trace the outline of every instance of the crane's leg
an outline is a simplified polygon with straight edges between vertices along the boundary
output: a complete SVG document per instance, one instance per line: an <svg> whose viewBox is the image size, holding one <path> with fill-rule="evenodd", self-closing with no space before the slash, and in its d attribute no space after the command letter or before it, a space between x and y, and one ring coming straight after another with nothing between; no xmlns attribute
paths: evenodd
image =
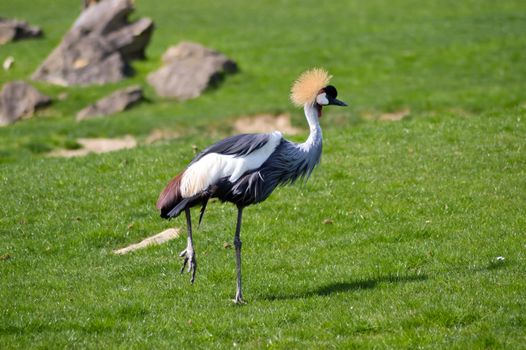
<svg viewBox="0 0 526 350"><path fill-rule="evenodd" d="M184 257L183 265L181 269L181 273L183 273L185 268L188 262L188 270L191 274L191 281L192 285L194 283L197 266L195 254L193 246L192 231L191 216L189 208L185 208L186 219L187 223L188 236L187 241L187 248L180 253L180 257Z"/></svg>
<svg viewBox="0 0 526 350"><path fill-rule="evenodd" d="M242 292L241 269L241 252L242 242L240 239L240 232L242 219L242 215L243 207L238 207L238 212L236 228L234 240L234 244L236 253L236 259L237 281L237 286L235 298L233 301L237 304L244 303Z"/></svg>

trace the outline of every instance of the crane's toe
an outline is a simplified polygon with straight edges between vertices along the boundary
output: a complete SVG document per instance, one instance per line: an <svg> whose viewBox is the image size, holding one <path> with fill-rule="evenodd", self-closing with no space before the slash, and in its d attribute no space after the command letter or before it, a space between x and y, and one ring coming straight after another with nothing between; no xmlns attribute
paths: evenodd
<svg viewBox="0 0 526 350"><path fill-rule="evenodd" d="M233 300L234 303L238 305L245 304L246 304L246 302L243 298L242 294L238 292Z"/></svg>
<svg viewBox="0 0 526 350"><path fill-rule="evenodd" d="M184 270L188 263L188 268L187 272L191 273L191 277L190 281L192 284L194 283L197 266L196 258L193 249L186 247L188 248L184 250L180 253L180 257L183 257L183 265L180 271L181 274L184 273Z"/></svg>

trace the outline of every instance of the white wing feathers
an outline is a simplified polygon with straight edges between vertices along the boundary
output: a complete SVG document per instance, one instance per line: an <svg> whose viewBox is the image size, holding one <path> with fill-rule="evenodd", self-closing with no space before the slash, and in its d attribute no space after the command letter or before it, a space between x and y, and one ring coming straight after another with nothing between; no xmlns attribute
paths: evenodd
<svg viewBox="0 0 526 350"><path fill-rule="evenodd" d="M242 175L248 171L257 169L265 162L274 151L282 139L282 134L277 131L269 134L268 142L263 146L248 154L242 156L230 155L218 153L209 153L190 165L185 171L181 180L181 194L183 198L188 198L195 195L204 190L222 178L229 177L229 182L236 182ZM250 147L249 143L246 147Z"/></svg>

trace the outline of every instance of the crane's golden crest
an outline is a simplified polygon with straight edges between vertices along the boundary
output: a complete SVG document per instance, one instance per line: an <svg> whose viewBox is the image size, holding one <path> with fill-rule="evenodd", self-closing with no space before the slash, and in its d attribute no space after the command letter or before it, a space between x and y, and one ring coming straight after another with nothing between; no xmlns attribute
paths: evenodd
<svg viewBox="0 0 526 350"><path fill-rule="evenodd" d="M293 103L298 106L302 106L307 103L313 103L320 90L328 85L331 78L332 78L325 69L319 68L314 68L301 74L299 78L295 82L292 87L290 96Z"/></svg>

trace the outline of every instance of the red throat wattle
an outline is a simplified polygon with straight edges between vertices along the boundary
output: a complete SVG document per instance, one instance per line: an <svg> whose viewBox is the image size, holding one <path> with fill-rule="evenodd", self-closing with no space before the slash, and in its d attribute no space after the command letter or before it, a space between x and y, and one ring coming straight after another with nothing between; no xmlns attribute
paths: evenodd
<svg viewBox="0 0 526 350"><path fill-rule="evenodd" d="M322 116L322 105L318 104L316 104L316 106L318 113L318 118L321 118Z"/></svg>

